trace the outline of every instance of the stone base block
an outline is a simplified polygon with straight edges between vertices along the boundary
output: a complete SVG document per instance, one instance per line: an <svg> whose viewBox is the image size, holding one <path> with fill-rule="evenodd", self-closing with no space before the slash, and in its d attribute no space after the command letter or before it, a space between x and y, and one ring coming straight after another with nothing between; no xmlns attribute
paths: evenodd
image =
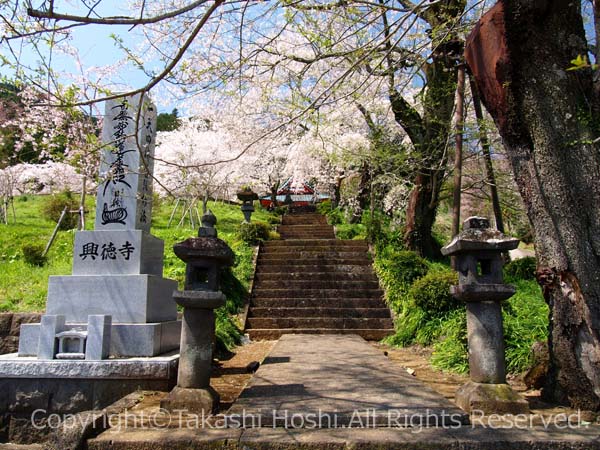
<svg viewBox="0 0 600 450"><path fill-rule="evenodd" d="M23 413L30 413L36 409L43 409L50 412L69 413L102 408L135 390L170 390L176 383L179 354L172 354L151 358L128 358L97 361L81 360L39 360L29 357L19 357L15 354L0 355L0 412Z"/></svg>
<svg viewBox="0 0 600 450"><path fill-rule="evenodd" d="M111 329L110 347L109 356L114 357L150 357L159 355L179 348L181 332L181 321L169 321L169 322L138 324L112 324ZM23 324L19 341L19 357L37 356L40 328L40 324ZM70 329L85 330L87 324L67 324L66 327Z"/></svg>
<svg viewBox="0 0 600 450"><path fill-rule="evenodd" d="M176 320L177 314L176 306L172 297L173 291L177 289L177 282L157 276L144 274L140 275L57 276L49 276L48 294L46 314L53 315L64 315L68 323L86 323L89 315L112 315L112 323L145 323L160 322Z"/></svg>
<svg viewBox="0 0 600 450"><path fill-rule="evenodd" d="M485 414L529 414L529 403L524 399L507 384L486 384L469 381L459 388L456 393L456 404L466 412L481 411Z"/></svg>
<svg viewBox="0 0 600 450"><path fill-rule="evenodd" d="M160 407L168 411L175 411L179 410L187 413L200 414L209 414L217 411L220 399L219 394L210 386L205 389L199 389L176 387L160 402Z"/></svg>

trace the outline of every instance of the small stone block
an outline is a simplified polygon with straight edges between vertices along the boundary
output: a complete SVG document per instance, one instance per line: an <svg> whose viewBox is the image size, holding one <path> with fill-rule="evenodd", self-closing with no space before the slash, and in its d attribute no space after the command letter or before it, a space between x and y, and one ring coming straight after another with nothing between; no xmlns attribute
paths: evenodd
<svg viewBox="0 0 600 450"><path fill-rule="evenodd" d="M38 359L49 360L53 360L57 350L56 335L64 330L65 324L65 315L43 315L41 319L37 355Z"/></svg>
<svg viewBox="0 0 600 450"><path fill-rule="evenodd" d="M470 381L459 388L456 393L456 404L462 409L467 412L482 411L485 415L494 414L529 414L529 403L524 399L507 384L491 384L477 383Z"/></svg>
<svg viewBox="0 0 600 450"><path fill-rule="evenodd" d="M88 315L87 334L87 339L85 355L85 360L100 360L108 358L110 349L110 344L112 317L109 315Z"/></svg>
<svg viewBox="0 0 600 450"><path fill-rule="evenodd" d="M220 399L219 394L211 387L204 389L183 388L176 386L160 403L160 407L168 411L174 411L181 410L186 413L199 414L203 413L208 414L216 411L218 407Z"/></svg>
<svg viewBox="0 0 600 450"><path fill-rule="evenodd" d="M472 216L468 218L463 222L463 230L474 229L483 229L490 228L490 222L488 218L476 216Z"/></svg>

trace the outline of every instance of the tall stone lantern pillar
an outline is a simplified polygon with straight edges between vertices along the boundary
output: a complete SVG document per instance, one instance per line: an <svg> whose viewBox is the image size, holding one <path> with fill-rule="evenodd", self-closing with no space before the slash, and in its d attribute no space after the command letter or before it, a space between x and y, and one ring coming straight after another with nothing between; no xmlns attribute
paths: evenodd
<svg viewBox="0 0 600 450"><path fill-rule="evenodd" d="M202 226L199 230L198 237L190 238L173 246L175 254L186 263L186 273L184 291L174 291L173 296L175 302L183 308L183 315L177 385L161 403L161 407L169 411L182 410L192 413L211 413L219 404L219 394L210 387L210 379L215 329L214 309L225 305L225 297L219 290L219 273L221 268L233 265L234 253L226 243L217 237L217 233L215 228L216 218L209 210L202 218Z"/></svg>
<svg viewBox="0 0 600 450"><path fill-rule="evenodd" d="M466 303L469 356L470 381L460 387L456 394L456 403L464 410L469 412L477 410L485 413L516 414L529 412L528 403L517 394L506 382L503 326L501 310L501 302L516 293L514 287L503 283L502 269L503 265L502 253L517 248L520 240L505 235L490 227L489 219L480 217L470 217L463 223L463 230L441 252L447 256L454 256L459 277L459 286L452 286L451 291L454 297Z"/></svg>

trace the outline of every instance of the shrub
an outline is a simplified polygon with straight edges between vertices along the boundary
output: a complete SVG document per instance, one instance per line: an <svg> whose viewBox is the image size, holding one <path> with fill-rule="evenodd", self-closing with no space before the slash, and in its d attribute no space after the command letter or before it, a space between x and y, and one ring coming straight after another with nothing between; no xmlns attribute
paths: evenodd
<svg viewBox="0 0 600 450"><path fill-rule="evenodd" d="M381 283L385 288L387 302L396 314L403 314L407 304L406 295L412 283L419 278L424 276L428 271L428 266L424 259L420 257L415 253L410 251L397 251L388 247L378 254L375 265L376 270Z"/></svg>
<svg viewBox="0 0 600 450"><path fill-rule="evenodd" d="M535 279L535 275L536 271L537 261L535 257L525 257L509 262L504 268L504 273L507 280L531 280Z"/></svg>
<svg viewBox="0 0 600 450"><path fill-rule="evenodd" d="M48 220L57 223L65 207L69 211L78 209L78 202L73 196L71 192L67 191L57 195L53 195L46 200L43 206L43 216ZM78 215L67 212L62 221L59 228L61 230L68 230L76 227L78 222Z"/></svg>
<svg viewBox="0 0 600 450"><path fill-rule="evenodd" d="M270 225L264 222L255 221L251 223L242 223L239 228L238 233L241 240L251 245L256 245L260 242L269 239L269 235L271 230Z"/></svg>
<svg viewBox="0 0 600 450"><path fill-rule="evenodd" d="M441 317L449 312L464 306L450 294L450 286L458 284L458 277L456 273L452 271L430 273L419 279L412 285L408 293L408 297L431 318Z"/></svg>
<svg viewBox="0 0 600 450"><path fill-rule="evenodd" d="M22 251L25 262L30 265L35 266L41 266L45 265L47 261L47 256L43 255L44 249L43 245L35 244L26 244L22 246Z"/></svg>
<svg viewBox="0 0 600 450"><path fill-rule="evenodd" d="M398 282L405 284L411 284L418 279L426 275L428 271L428 266L425 260L416 253L411 251L397 251L388 248L382 252L382 268L387 272L384 277L393 277Z"/></svg>

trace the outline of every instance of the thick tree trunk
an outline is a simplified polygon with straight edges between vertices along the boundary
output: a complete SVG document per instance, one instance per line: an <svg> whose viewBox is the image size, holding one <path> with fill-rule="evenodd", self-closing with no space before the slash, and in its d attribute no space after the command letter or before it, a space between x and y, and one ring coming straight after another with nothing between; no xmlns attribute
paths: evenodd
<svg viewBox="0 0 600 450"><path fill-rule="evenodd" d="M415 187L410 195L406 216L407 216L405 239L405 244L407 248L416 252L425 257L432 258L438 257L441 253L440 246L435 240L432 235L432 229L436 218L438 194L442 184L442 176L436 171L429 171L418 174L415 180Z"/></svg>
<svg viewBox="0 0 600 450"><path fill-rule="evenodd" d="M467 57L485 103L499 128L522 196L535 233L535 243L539 262L538 277L550 309L550 371L543 393L546 398L584 409L600 410L600 184L600 146L594 141L598 136L600 121L596 114L597 100L593 94L592 73L590 69L567 71L571 60L587 51L579 3L562 0L535 2L523 0L503 0L484 17L469 39Z"/></svg>

